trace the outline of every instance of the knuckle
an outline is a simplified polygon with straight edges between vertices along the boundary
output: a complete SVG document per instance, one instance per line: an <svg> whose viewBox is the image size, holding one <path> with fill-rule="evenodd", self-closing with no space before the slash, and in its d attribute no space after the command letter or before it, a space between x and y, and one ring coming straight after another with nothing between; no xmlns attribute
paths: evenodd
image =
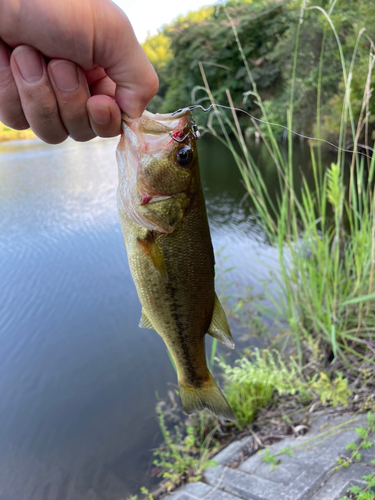
<svg viewBox="0 0 375 500"><path fill-rule="evenodd" d="M147 76L144 81L145 85L140 88L139 87L140 97L145 106L150 102L153 97L157 94L159 86L159 80L157 75L155 71L151 65L151 71L148 72Z"/></svg>
<svg viewBox="0 0 375 500"><path fill-rule="evenodd" d="M45 125L49 125L55 122L57 115L57 110L56 106L52 105L49 103L44 103L39 106L38 105L37 111L38 119L41 123Z"/></svg>
<svg viewBox="0 0 375 500"><path fill-rule="evenodd" d="M56 101L49 88L44 85L34 89L24 88L20 91L21 100L27 116L33 117L33 121L36 120L42 124L48 125L56 121L58 117L58 113Z"/></svg>
<svg viewBox="0 0 375 500"><path fill-rule="evenodd" d="M0 71L0 119L3 124L16 130L24 130L30 127L23 113L19 98L18 91L14 83L11 73L8 71Z"/></svg>
<svg viewBox="0 0 375 500"><path fill-rule="evenodd" d="M150 79L150 95L151 93L153 98L157 93L159 88L159 79L155 71L153 69Z"/></svg>

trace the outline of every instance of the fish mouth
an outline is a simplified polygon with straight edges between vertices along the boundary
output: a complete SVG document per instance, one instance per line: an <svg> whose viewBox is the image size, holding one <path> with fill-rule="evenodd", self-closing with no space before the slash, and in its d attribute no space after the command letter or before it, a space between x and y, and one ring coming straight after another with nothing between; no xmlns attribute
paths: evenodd
<svg viewBox="0 0 375 500"><path fill-rule="evenodd" d="M172 198L172 195L167 195L163 196L156 196L150 199L148 203L150 204L159 202L164 201L168 199Z"/></svg>
<svg viewBox="0 0 375 500"><path fill-rule="evenodd" d="M144 111L141 117L134 119L130 118L124 113L122 113L122 120L130 123L139 120L143 117L147 117L151 120L154 120L159 122L168 121L179 119L185 116L191 116L191 110L187 107L178 110L174 112L165 114L153 113L147 110Z"/></svg>
<svg viewBox="0 0 375 500"><path fill-rule="evenodd" d="M137 171L136 162L140 163L140 159L146 155L162 158L168 155L176 142L180 142L184 141L180 137L185 139L192 130L192 116L190 110L186 110L174 116L173 113L165 114L153 113L146 111L138 119L130 119L126 115L122 114L122 128L124 140L124 145L123 149L126 150L126 155L132 165L131 172Z"/></svg>

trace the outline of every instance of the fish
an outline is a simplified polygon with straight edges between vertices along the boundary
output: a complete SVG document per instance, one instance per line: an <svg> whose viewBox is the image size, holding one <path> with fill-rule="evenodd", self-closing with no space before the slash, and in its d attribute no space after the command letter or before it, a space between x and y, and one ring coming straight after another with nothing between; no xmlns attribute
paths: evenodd
<svg viewBox="0 0 375 500"><path fill-rule="evenodd" d="M190 414L207 408L219 417L234 421L234 413L207 367L205 348L205 334L211 335L233 350L234 344L225 312L215 292L215 261L200 176L196 140L198 133L191 111L185 109L171 114L154 114L146 110L140 118L132 119L123 116L121 137L116 152L119 177L117 200L120 222L131 272L142 308L140 327L154 330L162 337L173 360L177 371L181 404L186 413Z"/></svg>

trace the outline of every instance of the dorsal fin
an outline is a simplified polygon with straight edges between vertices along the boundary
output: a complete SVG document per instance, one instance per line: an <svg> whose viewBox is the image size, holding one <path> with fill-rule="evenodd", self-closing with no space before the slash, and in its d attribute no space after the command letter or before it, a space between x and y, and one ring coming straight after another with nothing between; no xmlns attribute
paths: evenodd
<svg viewBox="0 0 375 500"><path fill-rule="evenodd" d="M213 315L209 329L207 333L218 340L231 349L234 349L235 344L232 338L229 326L227 320L226 315L220 302L215 292L215 298Z"/></svg>

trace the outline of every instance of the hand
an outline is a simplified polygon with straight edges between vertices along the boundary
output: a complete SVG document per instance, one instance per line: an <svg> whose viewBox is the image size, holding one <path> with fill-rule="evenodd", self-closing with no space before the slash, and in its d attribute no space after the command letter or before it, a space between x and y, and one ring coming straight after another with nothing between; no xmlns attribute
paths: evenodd
<svg viewBox="0 0 375 500"><path fill-rule="evenodd" d="M87 141L96 136L111 137L120 134L121 110L133 119L139 117L157 91L158 81L155 71L137 41L129 21L123 12L109 0L0 0L0 121L12 128L19 130L31 127L35 134L47 143L56 144L64 141L68 135L78 141Z"/></svg>

